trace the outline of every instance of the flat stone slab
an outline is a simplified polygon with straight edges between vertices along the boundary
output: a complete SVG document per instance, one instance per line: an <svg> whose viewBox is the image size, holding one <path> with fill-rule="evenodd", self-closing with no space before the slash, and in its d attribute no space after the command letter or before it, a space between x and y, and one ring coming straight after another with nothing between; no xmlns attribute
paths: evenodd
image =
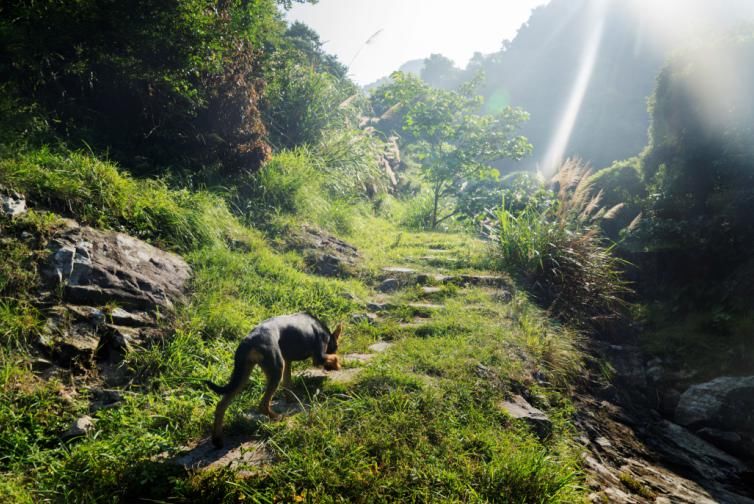
<svg viewBox="0 0 754 504"><path fill-rule="evenodd" d="M416 316L425 318L430 317L432 313L444 308L444 306L442 305L427 303L410 303L405 306L410 308Z"/></svg>
<svg viewBox="0 0 754 504"><path fill-rule="evenodd" d="M475 274L459 275L458 277L463 285L478 285L500 287L509 285L509 281L506 277L491 275Z"/></svg>
<svg viewBox="0 0 754 504"><path fill-rule="evenodd" d="M443 291L444 290L440 287L425 286L421 287L421 291L422 295L430 295L439 293Z"/></svg>
<svg viewBox="0 0 754 504"><path fill-rule="evenodd" d="M354 362L365 363L369 361L376 356L374 354L360 353L352 353L350 354L345 354L342 356L345 361L350 361Z"/></svg>
<svg viewBox="0 0 754 504"><path fill-rule="evenodd" d="M264 442L257 440L249 440L248 436L226 436L223 449L216 449L209 438L200 441L194 445L189 447L182 453L170 460L175 464L189 470L203 470L219 468L230 468L238 472L272 462L274 457L271 451Z"/></svg>
<svg viewBox="0 0 754 504"><path fill-rule="evenodd" d="M418 309L434 310L438 310L444 308L444 306L442 305L430 303L408 303L407 306L411 308Z"/></svg>
<svg viewBox="0 0 754 504"><path fill-rule="evenodd" d="M391 303L369 302L366 307L369 312L378 312L387 311L395 308L396 305Z"/></svg>
<svg viewBox="0 0 754 504"><path fill-rule="evenodd" d="M393 345L393 343L388 342L384 341L380 341L369 346L369 350L376 353L380 353L385 351Z"/></svg>
<svg viewBox="0 0 754 504"><path fill-rule="evenodd" d="M530 425L537 433L541 437L547 436L551 430L551 421L542 411L529 404L524 398L518 395L514 395L510 400L500 403L500 409L515 419L524 421Z"/></svg>
<svg viewBox="0 0 754 504"><path fill-rule="evenodd" d="M329 371L319 368L314 368L306 370L300 373L299 376L306 378L317 378L324 379L336 383L345 383L353 381L363 370L363 368L357 367L355 368L345 368L338 371Z"/></svg>
<svg viewBox="0 0 754 504"><path fill-rule="evenodd" d="M412 268L404 267L390 266L392 267L385 267L381 269L385 273L395 274L402 275L413 275L418 272Z"/></svg>
<svg viewBox="0 0 754 504"><path fill-rule="evenodd" d="M352 323L360 323L364 322L372 325L376 323L378 319L377 313L368 312L366 313L362 313L352 314L351 319Z"/></svg>

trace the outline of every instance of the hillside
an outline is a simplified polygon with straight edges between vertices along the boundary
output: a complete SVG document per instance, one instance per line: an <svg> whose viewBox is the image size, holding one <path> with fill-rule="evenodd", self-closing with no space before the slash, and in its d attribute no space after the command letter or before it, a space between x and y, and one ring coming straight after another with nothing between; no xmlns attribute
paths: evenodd
<svg viewBox="0 0 754 504"><path fill-rule="evenodd" d="M250 502L752 503L754 498L754 360L752 356L753 135L754 31L746 27L691 45L657 70L637 64L617 70L601 58L594 79L615 71L637 88L651 80L649 141L635 146L629 134L619 144L634 156L597 171L575 158L561 162L550 179L531 173L500 174L496 162L517 163L537 152L526 109L505 106L481 80L451 86L449 61L436 54L414 73L398 73L367 95L347 78L347 68L326 51L315 29L284 21L284 11L299 0L135 2L127 7L93 0L81 2L10 2L0 7L0 292L0 502ZM573 5L559 0L535 12L530 25L497 57L474 58L492 70L529 46L550 47L555 57L576 47L558 36L596 26L574 13L557 33L546 27ZM537 71L534 92L558 81L528 52ZM611 91L609 78L585 96L600 103ZM616 110L600 129L618 128L630 115ZM601 136L588 145L596 151L611 144ZM622 21L613 11L608 42Z"/></svg>

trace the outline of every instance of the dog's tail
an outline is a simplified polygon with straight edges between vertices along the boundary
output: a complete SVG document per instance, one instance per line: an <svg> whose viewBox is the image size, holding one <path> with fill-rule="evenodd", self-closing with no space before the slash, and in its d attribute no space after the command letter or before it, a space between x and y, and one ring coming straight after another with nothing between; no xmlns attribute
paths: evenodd
<svg viewBox="0 0 754 504"><path fill-rule="evenodd" d="M234 359L234 367L228 384L223 386L218 385L208 380L203 381L211 390L220 395L223 395L235 390L241 386L249 376L252 367L254 363L250 361L250 356L251 348L246 342L242 342L236 351Z"/></svg>

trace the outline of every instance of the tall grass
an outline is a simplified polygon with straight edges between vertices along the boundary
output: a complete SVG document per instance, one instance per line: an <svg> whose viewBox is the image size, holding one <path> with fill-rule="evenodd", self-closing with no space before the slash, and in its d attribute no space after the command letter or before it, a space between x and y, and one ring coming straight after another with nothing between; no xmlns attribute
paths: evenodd
<svg viewBox="0 0 754 504"><path fill-rule="evenodd" d="M237 226L223 199L219 196L206 192L190 192L186 190L171 190L164 182L157 180L137 180L118 170L115 165L81 152L58 153L43 148L0 160L0 184L24 193L33 205L40 206L75 218L85 224L122 230L171 250L183 252L221 241L229 229Z"/></svg>
<svg viewBox="0 0 754 504"><path fill-rule="evenodd" d="M602 194L593 192L590 180L590 170L578 161L568 160L561 168L553 180L557 191L554 204L543 207L531 203L518 212L507 209L505 203L495 212L491 235L497 241L500 267L514 275L521 277L540 301L545 303L557 317L581 325L600 327L607 321L620 318L627 306L625 299L632 291L622 275L626 262L615 256L612 250L613 246L601 236L598 225L601 220L614 218L622 208L622 203L607 208L600 205Z"/></svg>

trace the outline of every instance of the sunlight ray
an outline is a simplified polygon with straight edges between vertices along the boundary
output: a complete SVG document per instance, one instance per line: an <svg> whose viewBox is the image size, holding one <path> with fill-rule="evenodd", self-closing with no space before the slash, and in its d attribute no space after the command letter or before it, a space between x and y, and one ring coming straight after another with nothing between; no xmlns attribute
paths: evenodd
<svg viewBox="0 0 754 504"><path fill-rule="evenodd" d="M547 176L552 175L558 165L562 160L589 85L601 44L605 20L606 1L594 2L590 14L594 22L589 23L590 29L583 48L579 70L574 81L567 104L560 118L554 135L549 144L547 152L539 169Z"/></svg>

